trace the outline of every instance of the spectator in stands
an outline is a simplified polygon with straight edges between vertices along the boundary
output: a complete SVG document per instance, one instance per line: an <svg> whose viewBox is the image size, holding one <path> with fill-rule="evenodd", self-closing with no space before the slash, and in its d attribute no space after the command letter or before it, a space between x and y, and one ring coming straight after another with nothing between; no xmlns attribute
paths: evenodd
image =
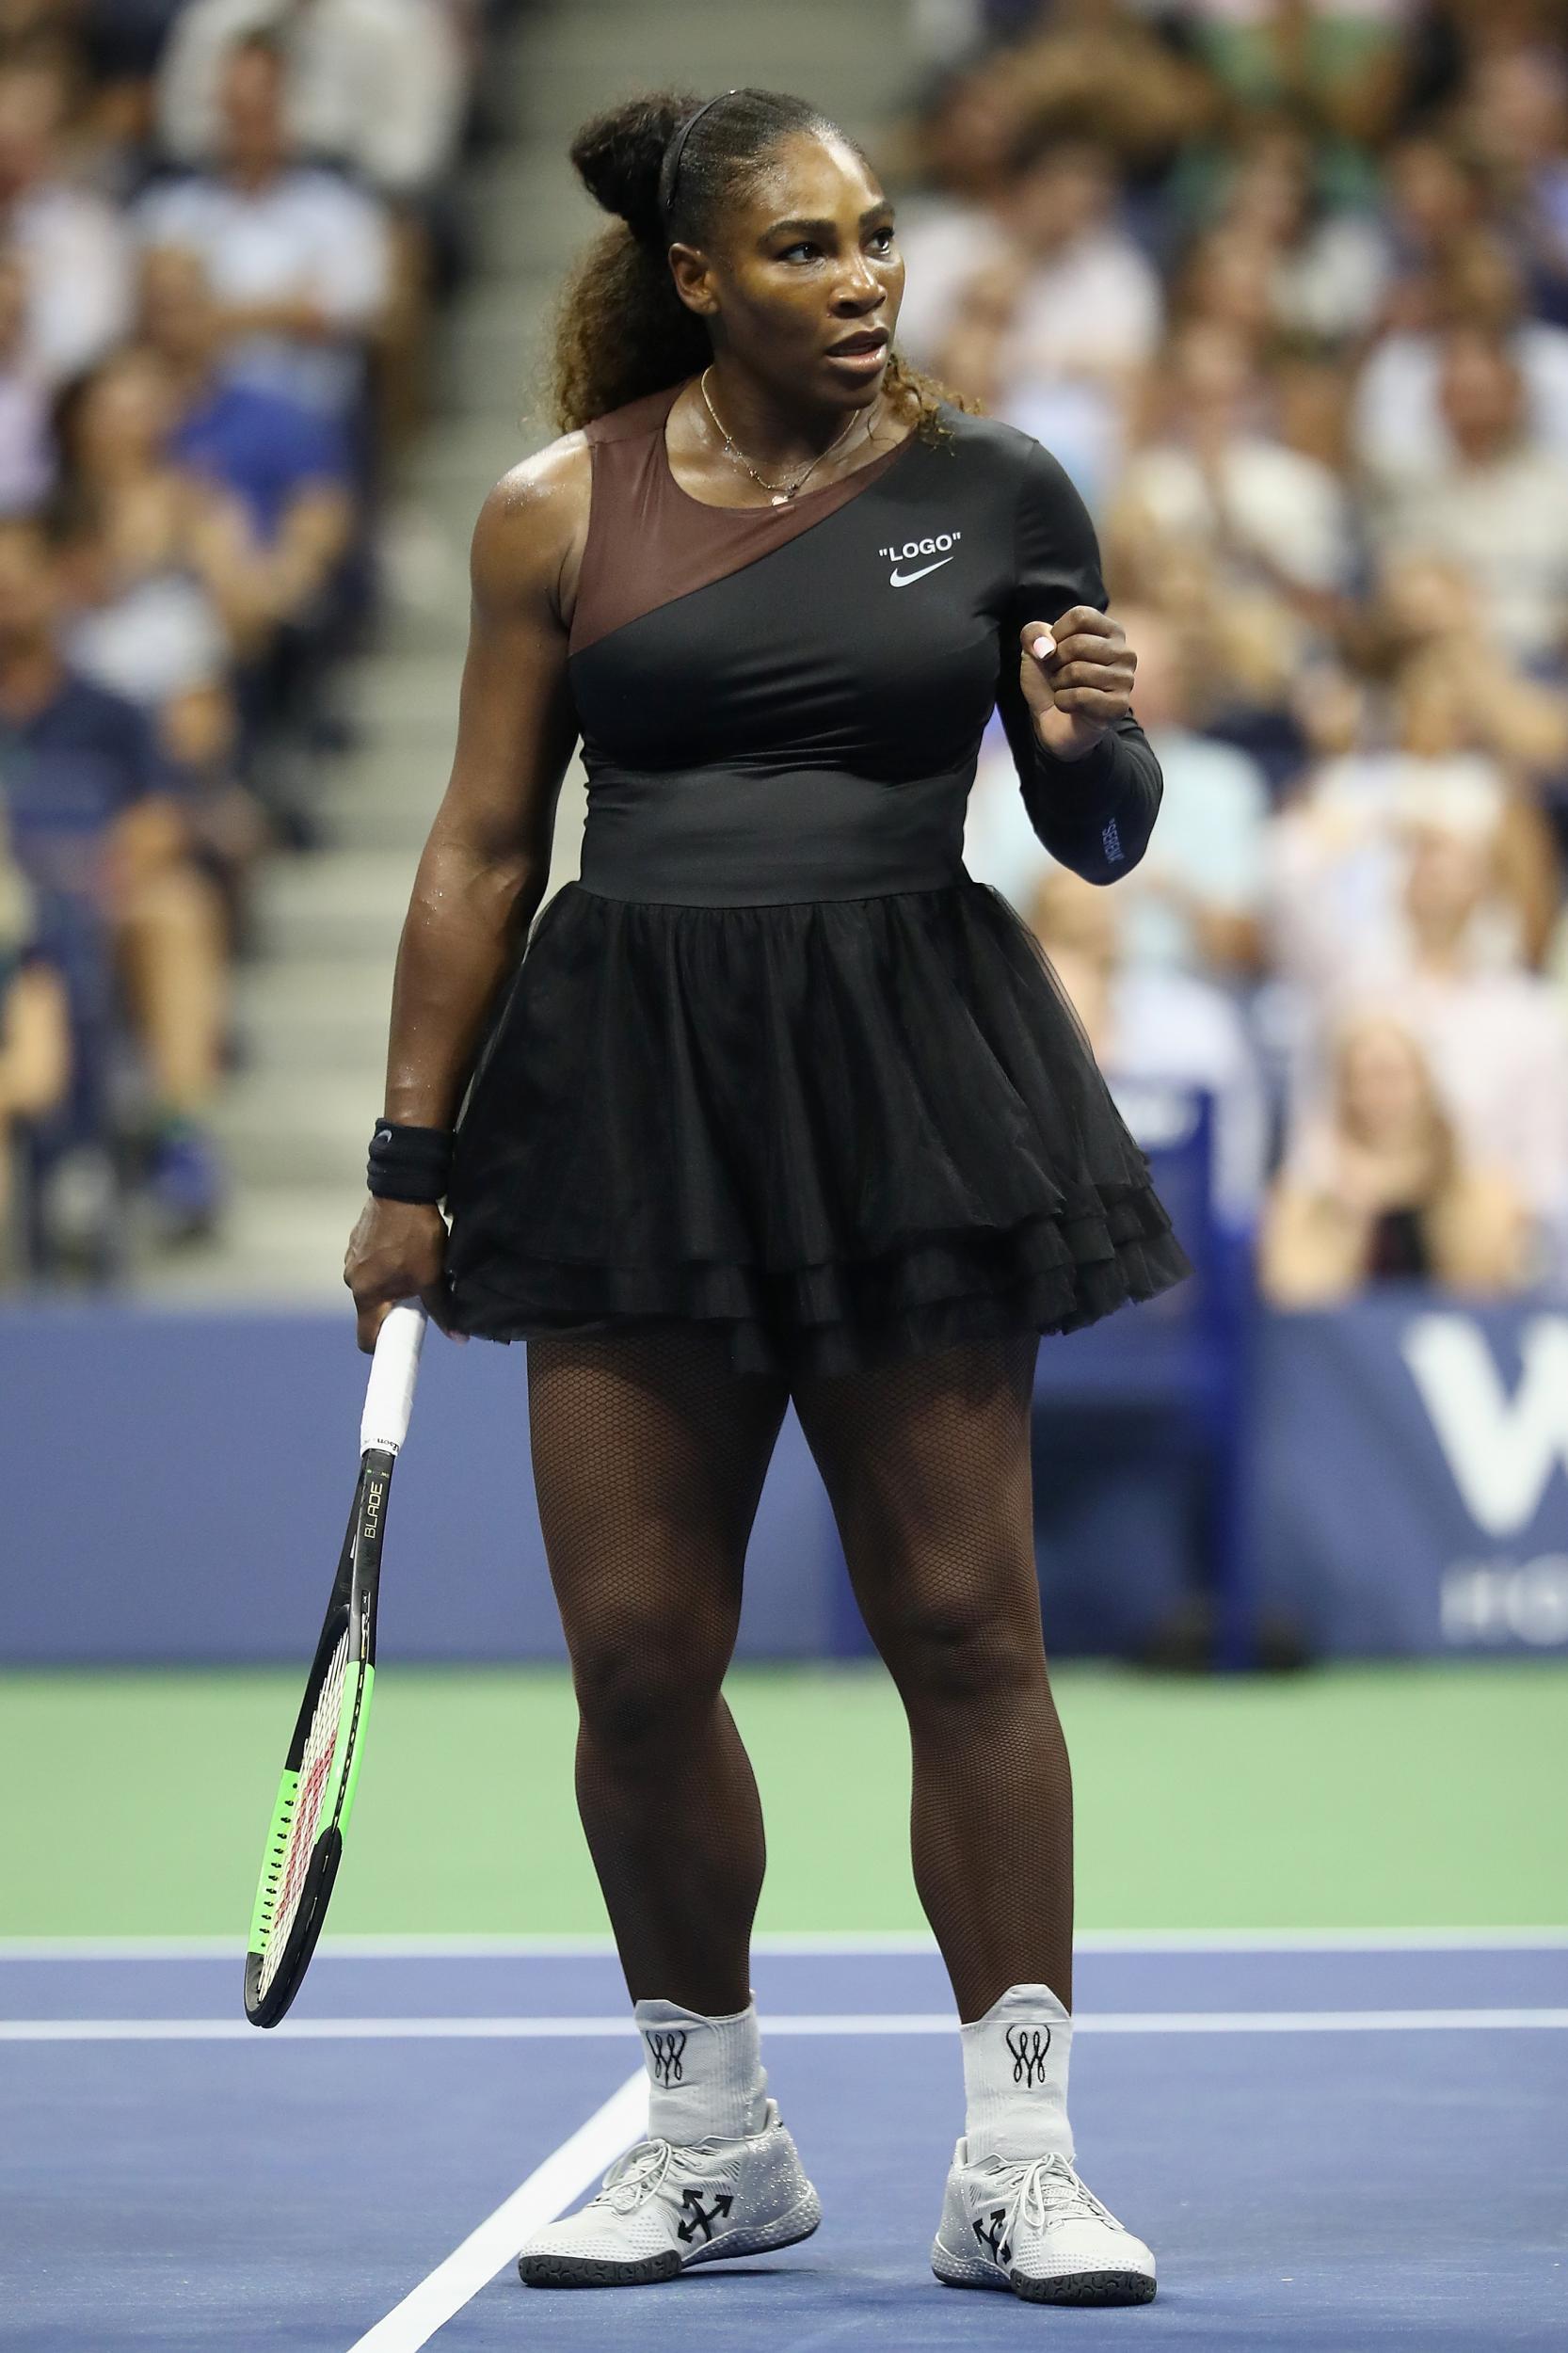
<svg viewBox="0 0 1568 2353"><path fill-rule="evenodd" d="M232 376L339 421L353 418L362 406L367 351L379 330L391 286L387 216L377 201L335 172L303 163L283 117L285 64L276 40L256 34L227 52L219 77L216 159L214 170L152 191L136 208L136 223L144 247L178 246L201 257L214 288Z"/></svg>
<svg viewBox="0 0 1568 2353"><path fill-rule="evenodd" d="M348 528L342 492L327 492L320 507L308 494L282 505L271 538L258 536L251 504L211 476L178 462L178 388L155 350L130 346L77 387L61 409L67 490L59 510L72 608L67 649L78 669L143 707L189 789L186 807L237 918L246 873L268 831L258 809L235 780L234 760L249 768L282 717L266 700L285 688L296 645L317 615ZM253 402L264 420L277 404L258 393ZM242 745L236 696L250 721ZM254 412L243 394L238 413L242 423ZM258 496L271 488L263 474L253 483Z"/></svg>
<svg viewBox="0 0 1568 2353"><path fill-rule="evenodd" d="M223 916L216 892L190 857L187 832L151 728L136 706L72 671L62 657L58 634L63 590L56 551L36 520L0 520L0 781L18 860L39 898L44 942L59 937L72 984L72 1026L80 1048L101 1058L113 1045L103 1033L101 999L110 962L118 968L152 1098L148 1125L152 1198L171 1236L210 1230L221 1200L221 1172L205 1125L218 1077L225 1016ZM108 1092L100 1071L90 1097L101 1111Z"/></svg>
<svg viewBox="0 0 1568 2353"><path fill-rule="evenodd" d="M1345 488L1326 465L1283 443L1268 424L1266 387L1254 376L1241 337L1213 325L1191 325L1175 336L1151 386L1152 427L1122 474L1118 502L1165 535L1194 538L1214 550L1237 597L1273 592L1309 618L1323 619L1351 580L1352 549Z"/></svg>
<svg viewBox="0 0 1568 2353"><path fill-rule="evenodd" d="M36 507L47 493L53 478L54 463L47 393L28 353L28 281L25 264L15 248L0 248L0 513L12 513Z"/></svg>
<svg viewBox="0 0 1568 2353"><path fill-rule="evenodd" d="M31 893L10 853L3 808L0 804L0 1283L13 1271L20 1254L11 1244L13 1200L11 1178L15 1143L20 1125L43 1118L63 1099L70 1079L70 1034L65 995L58 974L35 950Z"/></svg>
<svg viewBox="0 0 1568 2353"><path fill-rule="evenodd" d="M1529 1222L1516 1189L1504 1174L1467 1147L1443 1106L1427 1057L1409 1029L1384 1010L1360 1011L1343 1019L1334 1037L1328 1107L1304 1132L1271 1193L1260 1238L1259 1274L1267 1297L1279 1308L1335 1306L1382 1280L1420 1278L1480 1298L1522 1289L1530 1273Z"/></svg>
<svg viewBox="0 0 1568 2353"><path fill-rule="evenodd" d="M1534 307L1559 327L1568 327L1568 68L1560 47L1525 40L1492 46L1475 59L1464 107L1469 130L1507 199L1533 293Z"/></svg>
<svg viewBox="0 0 1568 2353"><path fill-rule="evenodd" d="M1128 966L1150 972L1178 971L1232 987L1255 978L1262 952L1259 916L1270 804L1266 782L1255 760L1193 728L1186 648L1166 615L1117 605L1117 615L1139 651L1135 700L1138 716L1160 760L1165 790L1155 837L1138 868L1118 888L1121 952ZM1016 905L1026 906L1051 862L1029 825L1010 760L987 747L971 794L965 860L971 874L1000 888Z"/></svg>
<svg viewBox="0 0 1568 2353"><path fill-rule="evenodd" d="M1020 144L1002 191L984 222L954 240L940 216L913 231L900 337L914 358L929 361L945 379L1048 442L1090 494L1114 458L1121 403L1160 334L1162 300L1158 274L1117 217L1118 188L1111 160L1102 148L1033 129Z"/></svg>
<svg viewBox="0 0 1568 2353"><path fill-rule="evenodd" d="M987 206L1000 196L1012 153L1024 126L1025 112L1016 80L983 65L944 76L929 93L911 129L911 172L920 186L901 208L901 237L905 246L916 228L920 232L920 253L937 263L942 248L984 220ZM941 222L943 234L928 247L925 241L927 229Z"/></svg>
<svg viewBox="0 0 1568 2353"><path fill-rule="evenodd" d="M1388 268L1383 239L1363 209L1326 204L1319 184L1319 153L1302 126L1277 118L1265 118L1244 130L1221 200L1219 221L1240 243L1266 256L1270 324L1285 332L1339 344L1371 326L1384 292Z"/></svg>
<svg viewBox="0 0 1568 2353"><path fill-rule="evenodd" d="M221 87L227 58L235 43L261 32L276 38L286 68L285 99L290 134L302 152L343 164L385 196L401 199L427 195L453 167L462 122L466 67L452 18L439 0L194 0L183 12L164 54L158 91L158 120L164 146L182 164L207 166L221 152Z"/></svg>
<svg viewBox="0 0 1568 2353"><path fill-rule="evenodd" d="M1269 959L1310 1012L1341 989L1388 986L1408 968L1411 952L1403 904L1412 826L1436 828L1477 844L1493 886L1475 908L1490 962L1529 964L1542 953L1560 885L1551 838L1537 810L1512 792L1498 760L1474 747L1465 672L1455 666L1452 649L1435 646L1405 664L1394 686L1389 741L1364 747L1366 699L1351 690L1349 720L1357 739L1316 767L1291 805L1273 821L1267 848L1265 899Z"/></svg>
<svg viewBox="0 0 1568 2353"><path fill-rule="evenodd" d="M989 120L970 97L968 120L982 137L991 131L1000 156L1023 134L1071 141L1087 137L1114 160L1118 173L1148 184L1172 161L1184 139L1199 138L1219 116L1214 82L1137 8L1121 0L1076 0L1076 5L1012 8L1015 23L1025 34L968 69L961 78L970 92L984 91L991 101Z"/></svg>
<svg viewBox="0 0 1568 2353"><path fill-rule="evenodd" d="M1384 157L1377 222L1386 253L1387 279L1383 323L1386 329L1410 331L1431 328L1443 306L1452 259L1488 237L1494 214L1489 175L1468 145L1422 127L1400 140Z"/></svg>
<svg viewBox="0 0 1568 2353"><path fill-rule="evenodd" d="M1201 1090L1215 1098L1215 1208L1222 1221L1237 1229L1249 1225L1256 1213L1265 1165L1266 1114L1257 1068L1240 1011L1228 994L1192 974L1128 964L1123 955L1121 894L1096 888L1064 868L1053 866L1039 880L1025 912L1087 1034L1123 1113L1137 1133L1136 1102L1174 1092Z"/></svg>
<svg viewBox="0 0 1568 2353"><path fill-rule="evenodd" d="M141 267L137 328L140 340L163 363L172 412L167 452L181 467L221 487L241 502L256 546L286 554L303 576L290 606L301 612L329 577L344 550L353 525L352 456L344 432L333 421L283 396L234 379L222 367L222 322L205 264L198 254L171 247L149 251Z"/></svg>
<svg viewBox="0 0 1568 2353"><path fill-rule="evenodd" d="M1386 499L1373 527L1383 549L1421 550L1459 565L1475 584L1500 642L1523 661L1561 658L1568 641L1568 458L1543 445L1528 430L1523 370L1505 344L1471 329L1453 333L1444 350L1440 386L1441 413L1454 450L1451 460L1422 475L1409 477Z"/></svg>
<svg viewBox="0 0 1568 2353"><path fill-rule="evenodd" d="M1422 1047L1464 1149L1479 1162L1502 1168L1546 1240L1554 1265L1560 1261L1568 1223L1568 1027L1555 988L1507 949L1511 912L1502 894L1496 832L1446 823L1421 811L1408 827L1403 898L1404 957L1392 973L1384 1000Z"/></svg>
<svg viewBox="0 0 1568 2353"><path fill-rule="evenodd" d="M1468 236L1446 251L1430 290L1405 323L1381 337L1360 373L1352 405L1352 437L1359 462L1379 490L1430 478L1454 458L1454 443L1444 415L1441 388L1447 338L1468 331L1503 344L1522 373L1530 439L1568 458L1568 329L1528 314L1526 280L1501 237L1490 233Z"/></svg>
<svg viewBox="0 0 1568 2353"><path fill-rule="evenodd" d="M0 66L0 235L21 259L26 273L28 311L26 356L29 366L46 384L61 381L96 360L124 332L130 307L130 253L120 221L102 197L70 182L61 166L58 143L70 99L65 68L54 54L42 51Z"/></svg>
<svg viewBox="0 0 1568 2353"><path fill-rule="evenodd" d="M1257 365L1276 327L1274 296L1275 254L1268 241L1250 229L1224 223L1197 235L1173 272L1170 317L1174 328L1206 325L1220 328L1238 338L1252 362Z"/></svg>
<svg viewBox="0 0 1568 2353"><path fill-rule="evenodd" d="M1548 789L1568 773L1568 691L1528 673L1511 651L1498 645L1494 658L1493 691L1481 698L1467 693L1464 678L1467 655L1484 627L1481 591L1474 578L1459 564L1418 548L1387 554L1376 568L1358 636L1365 665L1422 684L1426 734L1447 732L1447 750L1470 749L1486 754L1504 771ZM1544 873L1554 897L1558 887L1557 862L1547 856ZM1542 856L1539 841L1529 849L1532 859Z"/></svg>
<svg viewBox="0 0 1568 2353"><path fill-rule="evenodd" d="M165 452L173 410L162 365L153 356L127 347L71 388L56 408L65 493L59 512L70 517L72 551L94 550L90 584L85 571L77 585L72 655L74 665L153 710L194 680L226 676L232 660L229 612L236 637L249 618L242 584L232 583L239 520L238 504L170 462Z"/></svg>

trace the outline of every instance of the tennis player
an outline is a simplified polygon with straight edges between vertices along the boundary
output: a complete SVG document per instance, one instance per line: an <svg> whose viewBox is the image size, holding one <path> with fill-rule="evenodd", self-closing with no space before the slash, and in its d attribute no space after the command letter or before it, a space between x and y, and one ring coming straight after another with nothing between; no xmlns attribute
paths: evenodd
<svg viewBox="0 0 1568 2353"><path fill-rule="evenodd" d="M526 1342L533 1472L582 1715L576 1792L647 2054L651 2128L583 2210L536 2233L520 2262L534 2285L636 2284L804 2238L821 2208L765 2084L747 1958L765 1855L756 1782L720 1689L738 1625L744 1548L772 1447L791 1398L831 1496L860 1608L906 1707L913 1751L913 1866L962 2020L967 2106L932 2258L939 2279L1048 2302L1141 2303L1155 2294L1154 2259L1080 2181L1068 2116L1073 1886L1069 1765L1047 1674L1032 1532L1030 1415L1037 1344L1179 1280L1186 1263L1053 974L1012 909L964 872L961 832L982 730L999 705L1033 827L1059 859L1103 884L1137 863L1160 802L1160 770L1129 710L1134 660L1106 605L1092 525L1058 464L1025 434L966 413L904 363L891 344L904 280L890 204L856 144L797 99L741 88L701 103L654 94L586 125L570 151L588 190L616 217L567 289L554 359L561 438L503 479L480 514L456 765L419 868L395 973L387 1096L345 1269L367 1349L390 1301L419 1290L451 1332ZM538 921L558 784L580 738L591 788L581 875Z"/></svg>

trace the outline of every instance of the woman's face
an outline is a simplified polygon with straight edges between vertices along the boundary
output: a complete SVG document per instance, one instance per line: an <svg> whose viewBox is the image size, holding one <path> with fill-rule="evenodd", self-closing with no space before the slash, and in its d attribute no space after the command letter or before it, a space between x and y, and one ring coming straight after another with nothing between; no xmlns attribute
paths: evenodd
<svg viewBox="0 0 1568 2353"><path fill-rule="evenodd" d="M1387 186L1397 224L1418 248L1429 249L1461 232L1476 216L1478 209L1475 188L1456 157L1438 141L1415 137L1395 151L1389 161Z"/></svg>
<svg viewBox="0 0 1568 2353"><path fill-rule="evenodd" d="M161 370L145 362L139 355L132 355L104 372L89 389L83 403L78 423L79 450L87 465L150 465L160 450L170 423L170 407L167 385Z"/></svg>
<svg viewBox="0 0 1568 2353"><path fill-rule="evenodd" d="M903 290L904 268L894 241L891 206L871 170L852 150L837 141L800 132L786 138L772 152L709 249L677 244L671 250L678 288L689 307L709 321L716 350L734 359L789 402L847 411L868 407L880 390Z"/></svg>
<svg viewBox="0 0 1568 2353"><path fill-rule="evenodd" d="M1375 1144L1406 1138L1424 1131L1432 1122L1433 1108L1430 1080L1417 1047L1405 1032L1393 1022L1374 1018L1356 1025L1341 1040L1339 1062L1339 1096L1343 1129L1361 1144Z"/></svg>

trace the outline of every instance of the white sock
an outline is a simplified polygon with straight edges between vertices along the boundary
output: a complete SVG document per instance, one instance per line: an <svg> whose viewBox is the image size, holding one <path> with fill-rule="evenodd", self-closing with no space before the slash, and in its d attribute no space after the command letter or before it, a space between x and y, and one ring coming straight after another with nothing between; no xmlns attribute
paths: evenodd
<svg viewBox="0 0 1568 2353"><path fill-rule="evenodd" d="M651 2135L683 2146L710 2137L741 2138L761 2131L765 2117L766 2075L760 2064L759 2022L754 2000L742 2013L711 2018L664 2000L646 1999L635 2003L633 2015L641 2034L649 2084L649 2130Z"/></svg>
<svg viewBox="0 0 1568 2353"><path fill-rule="evenodd" d="M1012 1985L980 2020L960 2025L967 2106L966 2134L970 2163L991 2154L1010 2161L1060 2153L1072 2162L1075 2149L1067 2111L1067 2081L1073 2021L1057 1997L1043 1982Z"/></svg>

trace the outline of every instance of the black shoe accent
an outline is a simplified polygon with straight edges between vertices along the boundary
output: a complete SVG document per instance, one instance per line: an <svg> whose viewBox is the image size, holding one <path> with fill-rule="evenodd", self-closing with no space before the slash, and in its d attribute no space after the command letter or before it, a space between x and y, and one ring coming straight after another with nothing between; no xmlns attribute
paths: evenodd
<svg viewBox="0 0 1568 2353"><path fill-rule="evenodd" d="M659 2283L679 2276L682 2265L680 2251L670 2249L640 2260L624 2262L551 2254L519 2257L518 2267L522 2283L534 2287L555 2288L585 2288L629 2286Z"/></svg>
<svg viewBox="0 0 1568 2353"><path fill-rule="evenodd" d="M1107 2270L1068 2274L1056 2278L1031 2279L1016 2269L1009 2275L1012 2288L1024 2300L1037 2303L1087 2306L1119 2306L1145 2304L1155 2299L1157 2281L1142 2273Z"/></svg>

